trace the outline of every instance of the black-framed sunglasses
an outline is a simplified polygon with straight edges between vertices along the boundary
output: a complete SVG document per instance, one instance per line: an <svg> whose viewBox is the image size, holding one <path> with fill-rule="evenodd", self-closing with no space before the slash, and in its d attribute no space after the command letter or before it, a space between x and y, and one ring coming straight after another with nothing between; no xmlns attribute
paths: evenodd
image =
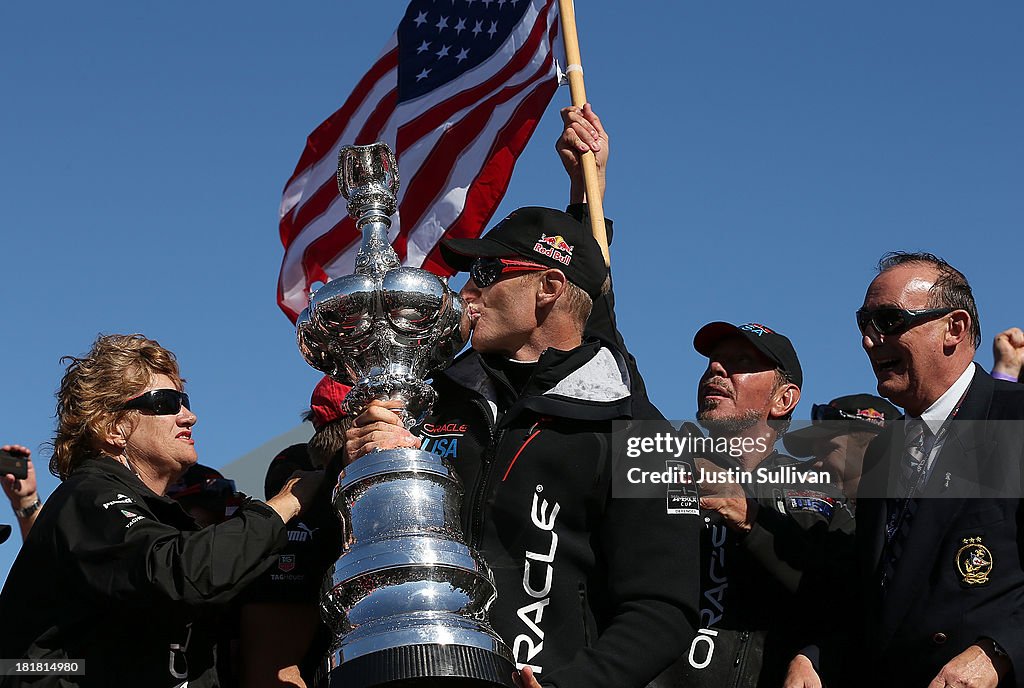
<svg viewBox="0 0 1024 688"><path fill-rule="evenodd" d="M900 334L926 321L949 314L956 308L940 308L917 310L908 310L891 307L884 307L875 309L859 309L856 313L857 326L863 334L870 323L880 335L895 335Z"/></svg>
<svg viewBox="0 0 1024 688"><path fill-rule="evenodd" d="M180 412L182 406L191 411L188 395L175 389L155 389L147 392L122 404L118 410L143 410L151 412L156 415L174 415Z"/></svg>
<svg viewBox="0 0 1024 688"><path fill-rule="evenodd" d="M470 277L477 287L481 289L495 283L503 273L547 270L548 266L523 260L503 258L479 257L472 262L469 272Z"/></svg>

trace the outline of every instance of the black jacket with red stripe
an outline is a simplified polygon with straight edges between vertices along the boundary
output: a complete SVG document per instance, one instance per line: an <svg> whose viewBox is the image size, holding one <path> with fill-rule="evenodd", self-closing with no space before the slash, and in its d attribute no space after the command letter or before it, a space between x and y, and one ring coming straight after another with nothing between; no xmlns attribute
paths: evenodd
<svg viewBox="0 0 1024 688"><path fill-rule="evenodd" d="M698 519L667 514L664 499L612 498L612 422L634 418L634 401L642 418L656 412L631 382L625 357L594 340L568 352L548 349L519 395L492 359L470 350L433 380L440 397L431 414L418 429L426 450L449 458L465 484L462 524L468 541L482 553L494 573L499 595L491 610L491 623L508 644L518 666L531 665L542 684L564 688L600 685L643 686L682 653L693 635L696 620Z"/></svg>

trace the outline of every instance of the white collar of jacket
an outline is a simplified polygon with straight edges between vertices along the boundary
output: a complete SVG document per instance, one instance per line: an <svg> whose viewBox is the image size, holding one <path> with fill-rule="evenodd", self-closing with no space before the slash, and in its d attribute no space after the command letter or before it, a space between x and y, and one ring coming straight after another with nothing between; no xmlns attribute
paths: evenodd
<svg viewBox="0 0 1024 688"><path fill-rule="evenodd" d="M630 378L624 357L613 350L603 346L591 359L561 380L553 387L540 395L525 397L515 404L541 412L563 416L600 420L622 417L629 417L631 405ZM494 411L497 407L498 396L493 382L484 370L478 352L470 351L458 359L441 374L456 384L480 395ZM581 414L579 408L589 409Z"/></svg>

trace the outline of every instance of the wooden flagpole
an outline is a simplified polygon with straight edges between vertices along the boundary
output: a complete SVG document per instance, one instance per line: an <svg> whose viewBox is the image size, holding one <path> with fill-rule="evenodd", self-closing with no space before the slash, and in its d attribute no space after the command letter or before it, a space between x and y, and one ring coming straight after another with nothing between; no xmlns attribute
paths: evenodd
<svg viewBox="0 0 1024 688"><path fill-rule="evenodd" d="M559 0L559 10L567 63L565 71L569 82L572 105L581 108L587 103L579 45L574 11L573 0ZM593 152L587 152L582 157L584 180L592 232L602 251L606 265L610 266L610 258L596 160Z"/></svg>

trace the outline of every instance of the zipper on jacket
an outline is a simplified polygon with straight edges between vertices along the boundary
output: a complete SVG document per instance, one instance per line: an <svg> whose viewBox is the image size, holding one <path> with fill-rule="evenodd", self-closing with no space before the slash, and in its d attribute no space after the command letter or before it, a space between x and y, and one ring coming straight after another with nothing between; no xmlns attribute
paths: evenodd
<svg viewBox="0 0 1024 688"><path fill-rule="evenodd" d="M581 619L583 628L585 647L592 647L592 640L588 623L588 614L589 606L587 602L586 584L582 582L579 585L579 595L581 610Z"/></svg>
<svg viewBox="0 0 1024 688"><path fill-rule="evenodd" d="M744 673L742 670L745 664L746 656L749 650L749 645L748 641L750 636L750 631L742 631L738 637L739 647L736 653L734 663L730 686L734 688L740 685L744 677Z"/></svg>
<svg viewBox="0 0 1024 688"><path fill-rule="evenodd" d="M483 515L483 507L497 448L504 435L505 430L497 431L495 422L491 421L490 410L483 401L475 400L476 404L480 409L488 425L489 442L482 456L482 462L478 480L470 496L470 531L467 535L470 545L475 549L479 548L482 537Z"/></svg>

